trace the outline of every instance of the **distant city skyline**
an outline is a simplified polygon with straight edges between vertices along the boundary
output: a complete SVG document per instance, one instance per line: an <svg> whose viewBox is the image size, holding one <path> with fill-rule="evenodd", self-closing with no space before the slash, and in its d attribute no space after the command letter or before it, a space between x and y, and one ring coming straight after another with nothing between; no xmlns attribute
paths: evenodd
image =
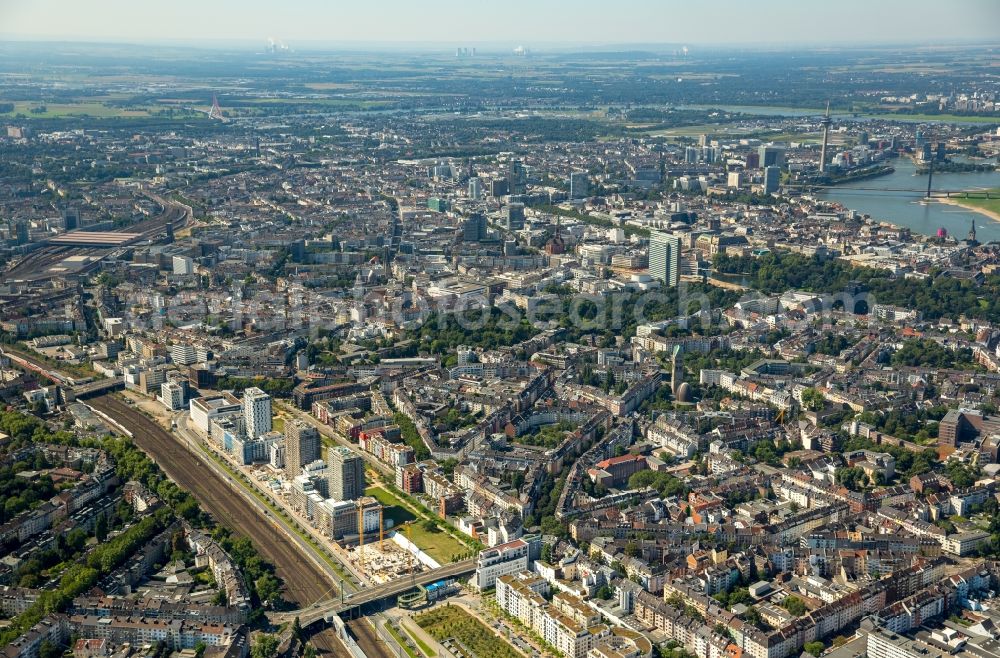
<svg viewBox="0 0 1000 658"><path fill-rule="evenodd" d="M261 0L201 2L178 0L168 3L143 3L130 0L0 0L0 39L39 40L73 40L154 43L174 41L262 44L269 38L296 48L407 44L453 44L497 48L523 46L537 49L569 45L599 47L619 44L746 45L933 43L1000 39L1000 3L993 0L952 0L949 4L927 0L887 0L874 3L855 0L821 3L786 0L761 1L719 0L708 8L691 3L662 0L620 0L613 4L588 0L570 2L509 0L498 6L472 0L385 0L325 3L315 0L291 0L278 4Z"/></svg>

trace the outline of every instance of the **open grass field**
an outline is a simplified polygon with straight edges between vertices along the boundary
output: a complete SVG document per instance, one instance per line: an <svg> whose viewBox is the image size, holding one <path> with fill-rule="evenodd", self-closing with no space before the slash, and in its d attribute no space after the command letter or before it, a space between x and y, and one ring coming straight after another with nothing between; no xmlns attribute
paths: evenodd
<svg viewBox="0 0 1000 658"><path fill-rule="evenodd" d="M700 124L698 125L686 126L650 131L650 136L661 136L669 138L684 137L696 137L702 134L719 134L727 131L723 127L718 124Z"/></svg>
<svg viewBox="0 0 1000 658"><path fill-rule="evenodd" d="M148 109L127 109L105 105L101 102L93 101L70 103L49 103L17 101L13 111L0 116L11 116L22 114L30 118L55 118L71 116L89 116L99 118L124 117L146 117L150 115ZM43 107L45 112L32 112L32 109L38 109Z"/></svg>
<svg viewBox="0 0 1000 658"><path fill-rule="evenodd" d="M996 215L1000 215L1000 188L994 188L989 191L990 195L989 199L973 196L965 198L953 196L951 197L959 205L974 209L978 209ZM976 191L971 193L975 195Z"/></svg>
<svg viewBox="0 0 1000 658"><path fill-rule="evenodd" d="M452 638L456 639L477 658L522 658L520 654L481 622L457 606L441 606L414 617L418 625L440 642Z"/></svg>
<svg viewBox="0 0 1000 658"><path fill-rule="evenodd" d="M468 548L441 530L432 531L425 528L419 523L413 523L409 531L409 538L426 553L433 558L440 564L446 564L456 561L470 552Z"/></svg>
<svg viewBox="0 0 1000 658"><path fill-rule="evenodd" d="M424 526L425 519L419 518L403 505L403 501L399 500L392 492L382 487L370 487L365 491L366 495L374 497L385 507L384 519L393 521L393 526L401 531L417 546L440 564L446 564L455 561L469 552L469 548L451 536L442 529L432 530ZM403 531L402 525L410 523L408 530Z"/></svg>
<svg viewBox="0 0 1000 658"><path fill-rule="evenodd" d="M373 486L366 489L365 494L374 497L385 507L384 514L384 519L393 521L394 526L400 526L417 518L412 512L400 505L400 501L389 491L381 487L377 487Z"/></svg>
<svg viewBox="0 0 1000 658"><path fill-rule="evenodd" d="M765 133L762 138L776 142L806 142L817 143L821 142L821 135L817 133L785 132L786 133Z"/></svg>
<svg viewBox="0 0 1000 658"><path fill-rule="evenodd" d="M302 85L309 89L319 90L344 89L352 89L357 87L357 85L353 83L322 82L309 82Z"/></svg>
<svg viewBox="0 0 1000 658"><path fill-rule="evenodd" d="M369 109L386 107L392 105L392 101L386 100L377 100L342 98L277 98L261 97L259 98L241 99L241 104L262 105L313 105L325 107L337 107L341 106L358 107Z"/></svg>
<svg viewBox="0 0 1000 658"><path fill-rule="evenodd" d="M75 117L114 118L144 118L152 116L158 108L154 105L147 105L125 108L107 104L99 100L82 101L65 103L54 103L35 101L15 101L13 111L5 113L0 113L0 117L13 117L17 115L23 115L29 119L36 118L45 119ZM200 115L192 112L183 113L194 117ZM33 112L32 110L44 109L44 111ZM5 102L0 98L0 103Z"/></svg>

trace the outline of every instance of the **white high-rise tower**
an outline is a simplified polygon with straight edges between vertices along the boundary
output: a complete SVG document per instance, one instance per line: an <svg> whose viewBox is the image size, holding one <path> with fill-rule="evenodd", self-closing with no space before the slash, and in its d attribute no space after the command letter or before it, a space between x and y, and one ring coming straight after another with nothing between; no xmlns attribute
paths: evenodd
<svg viewBox="0 0 1000 658"><path fill-rule="evenodd" d="M245 390L243 395L242 406L247 436L252 439L272 431L272 410L271 397L259 388L253 387Z"/></svg>

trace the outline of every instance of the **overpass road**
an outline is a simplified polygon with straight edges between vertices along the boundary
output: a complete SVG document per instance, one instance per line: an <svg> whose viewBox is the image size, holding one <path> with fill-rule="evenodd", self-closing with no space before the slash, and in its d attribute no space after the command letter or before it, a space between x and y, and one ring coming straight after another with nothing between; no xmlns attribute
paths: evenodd
<svg viewBox="0 0 1000 658"><path fill-rule="evenodd" d="M441 580L453 578L474 572L476 568L476 558L471 558L442 566L435 569L415 574L412 578L397 579L381 585L364 589L345 598L343 602L338 598L317 602L311 607L293 611L268 614L269 619L276 624L285 623L298 617L302 625L306 626L334 614L338 614L353 608L401 594L419 585L425 585Z"/></svg>

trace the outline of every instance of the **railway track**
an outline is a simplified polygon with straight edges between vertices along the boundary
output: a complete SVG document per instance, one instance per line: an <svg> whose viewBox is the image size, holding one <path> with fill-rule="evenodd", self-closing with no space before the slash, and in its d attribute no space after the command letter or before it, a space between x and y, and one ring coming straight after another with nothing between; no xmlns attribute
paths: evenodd
<svg viewBox="0 0 1000 658"><path fill-rule="evenodd" d="M104 248L60 246L46 245L27 255L12 268L0 276L4 280L22 280L33 281L45 279L51 276L46 270L53 265L70 256L83 256L102 257L114 251ZM161 232L167 224L180 222L174 229L181 229L187 217L187 208L167 201L163 211L154 217L149 218L127 227L115 229L115 232L136 233L148 240Z"/></svg>
<svg viewBox="0 0 1000 658"><path fill-rule="evenodd" d="M107 395L91 399L88 403L134 433L133 441L155 461L174 482L194 495L205 510L223 526L251 538L263 557L275 565L277 573L285 583L285 598L301 607L306 607L315 602L329 597L329 579L301 555L297 547L277 531L265 517L254 509L242 503L241 497L220 477L177 441L170 433L138 411L112 396ZM332 656L341 656L347 652L332 630L324 630L313 635L310 641L323 653ZM374 652L367 654L372 658L392 655L385 652L374 651L376 645L372 645Z"/></svg>
<svg viewBox="0 0 1000 658"><path fill-rule="evenodd" d="M368 658L379 658L381 657L390 658L395 655L388 648L383 641L379 639L376 633L369 623L364 618L357 618L346 623L347 629L355 639L358 645Z"/></svg>
<svg viewBox="0 0 1000 658"><path fill-rule="evenodd" d="M70 247L44 247L27 255L13 267L4 274L4 279L17 280L31 280L40 276L44 276L44 270L62 260L68 257L76 255L88 255L88 250Z"/></svg>
<svg viewBox="0 0 1000 658"><path fill-rule="evenodd" d="M123 229L125 232L138 233L146 237L164 228L168 222L176 222L185 218L186 213L182 208L175 206L171 206L157 216L142 221Z"/></svg>

